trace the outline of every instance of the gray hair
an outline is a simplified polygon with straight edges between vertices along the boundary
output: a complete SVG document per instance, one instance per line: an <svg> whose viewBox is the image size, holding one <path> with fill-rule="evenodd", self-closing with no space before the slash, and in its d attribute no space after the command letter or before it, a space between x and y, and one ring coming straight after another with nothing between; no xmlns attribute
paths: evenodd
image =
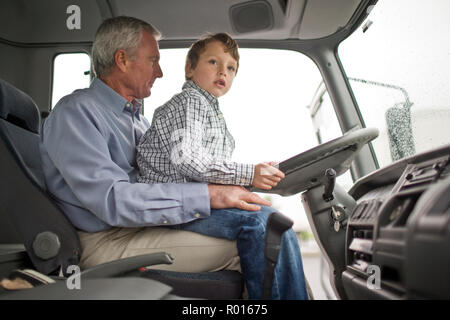
<svg viewBox="0 0 450 320"><path fill-rule="evenodd" d="M154 27L150 24L146 22L132 17L120 16L105 20L100 26L96 33L92 49L92 58L93 70L98 77L106 75L115 64L114 54L119 50L125 50L128 55L130 55L131 59L135 59L138 47L144 30L148 32L154 36L157 41L161 38L161 33Z"/></svg>

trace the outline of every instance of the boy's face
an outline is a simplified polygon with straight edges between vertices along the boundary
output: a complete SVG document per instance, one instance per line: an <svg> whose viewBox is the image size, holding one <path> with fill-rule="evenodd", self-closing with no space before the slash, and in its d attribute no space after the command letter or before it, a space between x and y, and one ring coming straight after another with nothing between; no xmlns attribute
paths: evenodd
<svg viewBox="0 0 450 320"><path fill-rule="evenodd" d="M201 53L195 69L192 69L189 62L186 67L186 76L196 83L200 87L216 97L219 97L227 93L231 86L235 76L237 67L237 63L230 53L225 52L225 46L219 41L213 41L206 45L205 50Z"/></svg>

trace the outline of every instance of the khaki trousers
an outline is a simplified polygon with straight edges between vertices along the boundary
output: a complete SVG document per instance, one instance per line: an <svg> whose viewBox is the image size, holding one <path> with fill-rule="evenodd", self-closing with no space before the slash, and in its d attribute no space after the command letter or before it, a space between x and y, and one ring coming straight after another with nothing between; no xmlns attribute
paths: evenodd
<svg viewBox="0 0 450 320"><path fill-rule="evenodd" d="M158 227L145 227L141 228L113 228L109 230L95 233L90 233L78 231L82 249L81 268L85 269L95 265L127 257L164 251L171 254L174 259L173 265L159 265L151 267L155 269L185 272L209 272L223 270L234 270L241 271L239 258L235 241L210 237L187 231Z"/></svg>

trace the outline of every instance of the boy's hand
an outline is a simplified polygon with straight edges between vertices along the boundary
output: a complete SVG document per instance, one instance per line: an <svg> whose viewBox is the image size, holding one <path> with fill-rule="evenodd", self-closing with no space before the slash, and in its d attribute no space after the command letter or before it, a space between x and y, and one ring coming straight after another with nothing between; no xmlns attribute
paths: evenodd
<svg viewBox="0 0 450 320"><path fill-rule="evenodd" d="M254 187L265 190L269 190L276 186L285 176L283 172L273 166L277 163L274 162L265 163L257 164L255 168L254 176L252 184Z"/></svg>

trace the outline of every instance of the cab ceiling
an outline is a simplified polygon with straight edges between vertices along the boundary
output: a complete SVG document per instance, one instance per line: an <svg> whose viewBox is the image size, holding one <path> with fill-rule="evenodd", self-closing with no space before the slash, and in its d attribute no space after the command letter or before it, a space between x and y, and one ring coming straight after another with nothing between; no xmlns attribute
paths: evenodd
<svg viewBox="0 0 450 320"><path fill-rule="evenodd" d="M133 16L149 22L161 30L164 40L177 40L194 39L207 32L227 32L237 39L287 39L294 38L307 40L321 38L331 35L346 25L359 5L361 0L238 0L115 0L2 0L0 6L0 40L18 44L63 43L92 42L96 29L105 18L122 15ZM77 5L80 9L80 29L68 29L66 22L70 15L66 9L71 5Z"/></svg>

